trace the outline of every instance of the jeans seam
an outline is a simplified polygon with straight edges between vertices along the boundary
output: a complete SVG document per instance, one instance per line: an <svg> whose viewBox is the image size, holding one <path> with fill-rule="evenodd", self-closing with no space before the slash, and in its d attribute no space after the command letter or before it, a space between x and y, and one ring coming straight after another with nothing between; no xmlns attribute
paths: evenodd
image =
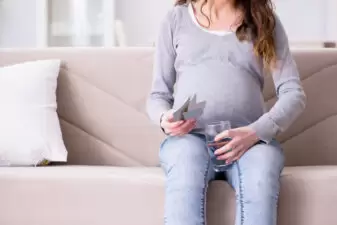
<svg viewBox="0 0 337 225"><path fill-rule="evenodd" d="M243 187L243 182L241 170L238 161L236 164L237 166L239 178L239 196L240 212L240 219L241 225L245 224L244 223L244 201L243 203L244 196L243 198L244 194Z"/></svg>
<svg viewBox="0 0 337 225"><path fill-rule="evenodd" d="M207 193L208 185L208 177L210 162L210 160L207 160L206 166L204 174L204 186L202 194L203 194L201 202L201 208L200 212L203 219L203 225L205 225L207 224L206 220L206 216L205 216L207 212L206 211L206 201L205 201Z"/></svg>
<svg viewBox="0 0 337 225"><path fill-rule="evenodd" d="M170 165L166 162L164 161L166 160L162 160L163 149L165 144L168 140L171 137L166 138L162 143L161 143L159 152L158 157L159 155L159 161L161 166L164 170L164 171L167 176L175 165L176 164L176 160L178 160L180 155L181 154L176 155L176 157L173 164L171 165Z"/></svg>

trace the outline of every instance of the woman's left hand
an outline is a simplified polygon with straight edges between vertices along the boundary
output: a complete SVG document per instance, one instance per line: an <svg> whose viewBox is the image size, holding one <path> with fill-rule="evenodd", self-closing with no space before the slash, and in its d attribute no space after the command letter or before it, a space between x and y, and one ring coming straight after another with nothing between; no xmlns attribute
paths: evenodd
<svg viewBox="0 0 337 225"><path fill-rule="evenodd" d="M240 159L242 155L246 152L255 144L259 141L259 139L256 134L254 130L253 130L249 127L240 127L242 128L238 128L225 131L219 134L215 137L215 141L220 141L225 138L230 138L231 140L226 144L222 147L218 149L215 151L215 155L216 155L218 160L225 160L227 164L229 164Z"/></svg>

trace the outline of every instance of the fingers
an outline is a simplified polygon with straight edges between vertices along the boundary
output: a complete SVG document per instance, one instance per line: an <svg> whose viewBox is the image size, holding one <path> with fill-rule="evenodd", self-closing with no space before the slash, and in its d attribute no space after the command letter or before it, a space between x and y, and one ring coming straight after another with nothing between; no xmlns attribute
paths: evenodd
<svg viewBox="0 0 337 225"><path fill-rule="evenodd" d="M184 134L185 134L189 132L195 127L196 121L194 120L189 120L187 121L179 127L180 132Z"/></svg>
<svg viewBox="0 0 337 225"><path fill-rule="evenodd" d="M246 148L244 144L242 144L242 142L240 138L234 138L234 139L224 146L215 151L214 153L217 157L218 160L223 160L228 164L229 164L239 159L243 155L246 150Z"/></svg>
<svg viewBox="0 0 337 225"><path fill-rule="evenodd" d="M181 120L181 121L172 122L173 118L173 116L171 112L170 111L165 114L164 115L161 125L165 130L167 133L170 130L172 130L178 127L184 123L186 121Z"/></svg>
<svg viewBox="0 0 337 225"><path fill-rule="evenodd" d="M173 122L174 117L172 112L170 111L164 116L166 116L166 120L169 122Z"/></svg>
<svg viewBox="0 0 337 225"><path fill-rule="evenodd" d="M246 149L242 149L237 155L232 158L227 159L226 161L229 165L230 164L235 161L239 160L246 151L244 150Z"/></svg>
<svg viewBox="0 0 337 225"><path fill-rule="evenodd" d="M249 129L245 127L241 127L243 128L238 128L225 131L216 136L215 141L222 141L227 138L232 138L232 141L230 141L222 147L221 147L214 152L214 153L217 157L218 160L223 160L227 162L229 164L241 158L244 153L248 151L251 146L256 142L257 137L254 132Z"/></svg>
<svg viewBox="0 0 337 225"><path fill-rule="evenodd" d="M163 124L163 126L166 128L164 129L171 130L175 129L179 127L186 122L184 121L180 121L174 122L164 121Z"/></svg>
<svg viewBox="0 0 337 225"><path fill-rule="evenodd" d="M161 126L165 131L165 133L170 135L172 136L183 135L190 132L196 125L196 120L194 119L188 120L186 121L184 120L173 122L174 117L173 115L173 111L171 110L164 114L162 121Z"/></svg>
<svg viewBox="0 0 337 225"><path fill-rule="evenodd" d="M176 128L172 130L171 129L171 134L172 136L176 136L180 135L178 136L184 135L188 133L194 128L195 128L196 122L195 120L187 120L189 121L185 121L183 124Z"/></svg>
<svg viewBox="0 0 337 225"><path fill-rule="evenodd" d="M218 149L213 153L218 156L219 156L231 151L233 151L236 146L240 145L240 139L236 138L234 138L234 139L222 147Z"/></svg>
<svg viewBox="0 0 337 225"><path fill-rule="evenodd" d="M183 135L190 132L195 126L196 124L196 120L191 120L183 121L183 120L175 122L171 122L170 115L168 115L164 117L162 123L162 127L164 128L165 132L166 133L172 136Z"/></svg>
<svg viewBox="0 0 337 225"><path fill-rule="evenodd" d="M230 163L234 161L235 161L241 157L245 150L244 146L242 145L235 147L234 149L230 150L227 152L217 157L218 160L223 160L227 162L225 163Z"/></svg>
<svg viewBox="0 0 337 225"><path fill-rule="evenodd" d="M234 136L234 131L232 130L228 130L224 131L217 135L214 139L214 141L217 141L215 142L222 140L222 139L226 139L230 138Z"/></svg>
<svg viewBox="0 0 337 225"><path fill-rule="evenodd" d="M217 149L222 147L227 144L232 140L230 139L223 139L217 142L213 142L208 144L208 146L213 147L215 147Z"/></svg>

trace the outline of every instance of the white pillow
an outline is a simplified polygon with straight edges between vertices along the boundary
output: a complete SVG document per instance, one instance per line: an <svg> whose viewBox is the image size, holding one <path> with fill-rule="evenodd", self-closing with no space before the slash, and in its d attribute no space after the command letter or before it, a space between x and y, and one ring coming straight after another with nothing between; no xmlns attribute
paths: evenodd
<svg viewBox="0 0 337 225"><path fill-rule="evenodd" d="M4 67L0 68L0 166L18 166L37 165L46 160L50 161L63 162L67 161L67 152L62 137L58 116L56 111L57 107L56 96L57 80L60 67L60 60L38 60Z"/></svg>

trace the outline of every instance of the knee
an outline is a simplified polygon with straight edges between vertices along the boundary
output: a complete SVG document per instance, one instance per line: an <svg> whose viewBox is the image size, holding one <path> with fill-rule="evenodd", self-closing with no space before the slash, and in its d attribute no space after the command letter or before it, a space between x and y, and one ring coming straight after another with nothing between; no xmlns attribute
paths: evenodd
<svg viewBox="0 0 337 225"><path fill-rule="evenodd" d="M242 171L248 173L254 173L251 175L258 176L256 177L262 176L266 180L274 178L279 176L284 166L284 155L282 149L275 143L270 144L259 144L254 146L245 154L242 157L238 162L239 165Z"/></svg>
<svg viewBox="0 0 337 225"><path fill-rule="evenodd" d="M192 166L196 166L206 161L208 156L205 141L197 136L188 134L184 136L177 136L169 137L162 143L160 151L159 156L161 163L179 166L189 167Z"/></svg>
<svg viewBox="0 0 337 225"><path fill-rule="evenodd" d="M197 182L199 181L203 183L204 175L207 172L209 164L209 158L206 147L205 142L202 138L194 135L186 135L181 137L170 137L164 141L161 147L159 156L160 156L161 165L169 178L174 178L175 182Z"/></svg>
<svg viewBox="0 0 337 225"><path fill-rule="evenodd" d="M270 200L274 200L278 199L279 192L280 186L279 178L279 174L270 173L270 171L267 171L254 169L249 173L243 173L241 176L241 193L244 200L248 202L269 202Z"/></svg>
<svg viewBox="0 0 337 225"><path fill-rule="evenodd" d="M283 168L284 161L284 157L281 149L275 146L265 145L261 145L251 149L250 156L246 161L240 162L238 164L240 172L240 178L243 192L244 196L247 201L267 201L275 199L276 200L278 198L280 186L280 175Z"/></svg>

